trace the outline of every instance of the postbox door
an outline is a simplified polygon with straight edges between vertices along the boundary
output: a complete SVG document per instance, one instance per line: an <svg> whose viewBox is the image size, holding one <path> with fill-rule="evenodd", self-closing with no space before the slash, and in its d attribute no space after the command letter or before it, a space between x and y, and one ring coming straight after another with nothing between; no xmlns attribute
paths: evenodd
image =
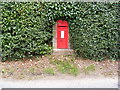
<svg viewBox="0 0 120 90"><path fill-rule="evenodd" d="M63 27L58 26L57 29L57 48L60 49L67 49L68 47L68 27L63 26L65 27L61 26Z"/></svg>

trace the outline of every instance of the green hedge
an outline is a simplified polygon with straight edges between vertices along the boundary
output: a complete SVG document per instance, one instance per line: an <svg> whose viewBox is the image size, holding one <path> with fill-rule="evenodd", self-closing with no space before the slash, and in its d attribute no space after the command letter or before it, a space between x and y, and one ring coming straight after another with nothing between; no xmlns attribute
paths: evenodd
<svg viewBox="0 0 120 90"><path fill-rule="evenodd" d="M3 54L2 52L3 60L5 60L9 58L23 58L23 57L41 54L42 55L50 52L51 51L51 47L48 45L48 41L51 40L52 36L51 31L50 32L47 28L46 21L43 14L42 15L43 9L43 5L40 3L26 3L28 2L22 3L17 2L13 2L9 3L5 3L3 4L4 6L2 10L3 13L2 14L3 20L2 18L3 28L2 26L3 32L2 31L3 36L2 41L2 46Z"/></svg>
<svg viewBox="0 0 120 90"><path fill-rule="evenodd" d="M70 36L71 46L75 51L78 56L85 58L96 60L103 60L107 58L114 60L116 60L119 58L120 54L120 46L116 45L120 42L117 41L120 39L119 30L118 18L119 16L118 10L119 8L118 3L86 3L82 2L72 3L68 2L66 3L47 3L46 7L48 12L47 13L49 20L53 21L57 19L64 19L68 21L70 25Z"/></svg>
<svg viewBox="0 0 120 90"><path fill-rule="evenodd" d="M80 12L81 11L84 9L83 13L78 14L75 20L70 22L72 23L70 29L71 27L71 42L73 43L73 47L78 55L83 57L86 58L97 60L102 60L108 58L112 59L113 60L118 59L120 55L119 53L120 47L117 46L118 41L120 38L118 33L119 31L118 27L119 25L117 20L119 15L117 10L118 8L118 4L109 4L111 3L105 4L101 3L93 4L87 3L86 5L82 5L83 8L79 8Z"/></svg>
<svg viewBox="0 0 120 90"><path fill-rule="evenodd" d="M3 55L2 55L4 59L9 58L20 58L31 55L40 54L44 54L48 53L51 49L50 45L52 41L52 27L55 23L55 21L60 19L69 21L71 47L75 50L75 52L78 56L90 59L97 60L102 60L106 58L117 60L119 60L118 59L120 55L120 46L118 45L119 41L118 41L120 37L118 28L119 28L118 22L117 19L119 15L118 12L118 3L99 3L71 2L46 2L42 3L34 2L18 3L13 2L9 3L3 3L2 15L3 19L3 28L2 26L3 32L2 47L3 51Z"/></svg>

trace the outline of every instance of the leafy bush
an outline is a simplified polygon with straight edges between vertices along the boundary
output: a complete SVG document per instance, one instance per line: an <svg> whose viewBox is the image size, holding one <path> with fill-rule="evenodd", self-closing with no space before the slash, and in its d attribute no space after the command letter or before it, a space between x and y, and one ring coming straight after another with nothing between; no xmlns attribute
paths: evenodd
<svg viewBox="0 0 120 90"><path fill-rule="evenodd" d="M79 14L76 18L76 19L72 21L71 20L72 24L70 28L71 28L71 42L73 43L72 45L78 55L83 57L86 58L97 60L102 60L106 58L115 59L117 59L119 55L119 51L117 50L120 50L117 45L118 41L120 37L118 33L119 32L118 27L118 20L117 22L118 15L117 10L118 6L117 5L119 4L112 4L108 3L108 4L99 3L95 4L87 3L87 4L83 6L84 8L84 13ZM81 11L82 11L83 8L78 9Z"/></svg>
<svg viewBox="0 0 120 90"><path fill-rule="evenodd" d="M26 56L31 56L37 54L45 54L50 52L51 48L48 44L49 40L51 40L52 35L50 29L48 31L48 26L46 26L44 15L42 13L43 9L41 8L43 7L41 3L27 3L12 2L8 3L3 3L4 7L2 10L2 21L3 27L2 25L3 33L2 31L3 36L2 41L2 46L3 54L2 52L3 60L5 60L8 58L22 58Z"/></svg>
<svg viewBox="0 0 120 90"><path fill-rule="evenodd" d="M70 34L70 38L71 46L75 51L78 56L85 58L96 60L103 60L107 58L115 60L119 58L120 54L120 46L116 45L119 43L118 41L120 37L119 32L118 26L118 21L117 19L119 15L118 11L118 7L119 9L118 3L92 3L76 2L78 3L69 2L63 3L60 2L56 3L46 3L47 9L48 20L53 21L57 19L63 19L68 21L69 22Z"/></svg>
<svg viewBox="0 0 120 90"><path fill-rule="evenodd" d="M120 37L118 27L118 23L117 19L119 15L118 12L118 3L99 3L71 2L46 2L42 3L38 2L23 2L21 3L11 2L9 3L3 3L2 16L3 17L2 21L3 27L2 26L3 31L2 46L3 52L2 57L3 55L3 59L10 58L20 58L31 55L38 54L45 54L50 52L51 48L49 45L52 41L52 27L55 23L55 21L59 19L66 20L69 22L71 47L75 50L75 52L78 56L90 59L97 60L102 60L106 58L108 58L116 60L119 58L120 54L120 46L118 45L119 41L118 40Z"/></svg>
<svg viewBox="0 0 120 90"><path fill-rule="evenodd" d="M0 58L1 56L2 52L2 48L1 45L2 47L2 42L1 41L2 35L0 35Z"/></svg>

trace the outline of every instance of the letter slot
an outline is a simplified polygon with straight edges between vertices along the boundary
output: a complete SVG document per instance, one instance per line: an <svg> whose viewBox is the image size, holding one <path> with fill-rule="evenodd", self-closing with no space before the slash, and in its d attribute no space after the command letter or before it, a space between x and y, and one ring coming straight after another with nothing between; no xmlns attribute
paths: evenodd
<svg viewBox="0 0 120 90"><path fill-rule="evenodd" d="M64 38L64 31L61 31L61 38Z"/></svg>

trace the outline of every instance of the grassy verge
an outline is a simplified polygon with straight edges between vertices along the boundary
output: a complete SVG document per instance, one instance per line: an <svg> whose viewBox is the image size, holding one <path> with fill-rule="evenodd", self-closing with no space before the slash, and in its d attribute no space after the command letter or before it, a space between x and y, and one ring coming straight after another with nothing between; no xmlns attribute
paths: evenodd
<svg viewBox="0 0 120 90"><path fill-rule="evenodd" d="M75 75L75 76L79 74L79 70L78 67L69 60L68 61L55 59L53 60L51 60L50 63L55 64L57 66L57 70L61 72L62 73L66 73L70 74Z"/></svg>
<svg viewBox="0 0 120 90"><path fill-rule="evenodd" d="M55 75L55 72L53 68L46 68L42 71L46 74Z"/></svg>
<svg viewBox="0 0 120 90"><path fill-rule="evenodd" d="M56 76L58 75L59 77L60 73L68 75L69 73L69 75L78 76L76 75L83 76L97 76L102 75L106 77L118 76L116 75L118 75L117 71L118 73L117 67L118 69L118 62L116 61L112 62L109 60L104 61L100 62L90 61L92 60L86 60L78 58L73 57L75 56L67 55L56 56L52 55L45 55L47 56L42 56L30 58L25 58L21 60L17 61L12 61L0 62L2 67L1 72L1 77L4 78L22 79L29 79L29 80L42 78L51 75Z"/></svg>
<svg viewBox="0 0 120 90"><path fill-rule="evenodd" d="M83 72L86 74L88 74L92 71L95 71L95 65L92 64L83 68Z"/></svg>

